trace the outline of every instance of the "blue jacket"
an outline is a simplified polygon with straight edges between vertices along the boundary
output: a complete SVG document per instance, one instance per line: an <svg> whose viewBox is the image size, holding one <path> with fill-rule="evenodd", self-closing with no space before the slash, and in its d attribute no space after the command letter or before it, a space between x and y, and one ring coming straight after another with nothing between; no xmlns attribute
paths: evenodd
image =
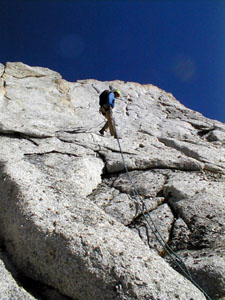
<svg viewBox="0 0 225 300"><path fill-rule="evenodd" d="M108 105L113 108L114 108L115 98L114 94L112 91L108 96Z"/></svg>

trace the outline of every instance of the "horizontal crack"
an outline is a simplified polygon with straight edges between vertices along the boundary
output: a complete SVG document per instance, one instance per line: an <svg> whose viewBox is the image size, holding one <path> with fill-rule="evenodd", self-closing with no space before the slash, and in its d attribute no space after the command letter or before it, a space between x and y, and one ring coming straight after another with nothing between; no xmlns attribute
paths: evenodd
<svg viewBox="0 0 225 300"><path fill-rule="evenodd" d="M210 128L210 124L199 124L194 122L190 120L187 120L188 123L194 128L198 130L207 130L211 131L215 129L215 126L211 126Z"/></svg>
<svg viewBox="0 0 225 300"><path fill-rule="evenodd" d="M128 168L129 172L138 171L146 171L159 170L163 170L180 171L191 172L195 172L198 170L192 169L188 170L184 168L171 167L167 166L169 167L157 166L153 166L155 167L138 168ZM125 168L124 170L114 172L110 172L108 171L107 175L116 175L125 174L126 172ZM199 170L200 172L200 169Z"/></svg>
<svg viewBox="0 0 225 300"><path fill-rule="evenodd" d="M97 150L87 145L82 144L76 141L77 140L73 140L71 141L66 139L58 136L56 134L56 138L63 142L71 144L74 144L84 148L84 149L88 149L94 152L101 151L100 147L97 147L100 149L97 149Z"/></svg>
<svg viewBox="0 0 225 300"><path fill-rule="evenodd" d="M36 155L43 156L41 155L51 154L53 153L65 155L77 157L84 157L79 155L78 155L68 152L63 152L55 150L51 150L53 151L40 152L24 153L24 156L29 156Z"/></svg>
<svg viewBox="0 0 225 300"><path fill-rule="evenodd" d="M192 150L186 146L184 144L183 147L181 145L177 145L175 141L176 140L164 138L162 137L158 137L158 140L166 146L176 150L183 154L184 155L189 158L191 158L201 163L206 164L211 164L217 167L220 167L221 169L221 166L216 164L211 163L211 162L204 159L203 158L201 159L197 152L197 151ZM190 142L185 142L188 143ZM198 145L197 143L196 145ZM202 168L201 169L202 171Z"/></svg>
<svg viewBox="0 0 225 300"><path fill-rule="evenodd" d="M6 133L2 133L0 130L0 136L5 136L16 139L25 139L32 143L36 146L39 146L39 144L27 136L26 136L23 134L19 132Z"/></svg>
<svg viewBox="0 0 225 300"><path fill-rule="evenodd" d="M40 133L42 134L34 133L25 133L21 131L17 130L19 131L8 129L6 129L0 128L0 135L4 136L8 136L14 138L18 138L18 136L20 136L26 138L37 138L41 139L50 138L54 136L55 135L47 135ZM1 126L1 122L0 124Z"/></svg>
<svg viewBox="0 0 225 300"><path fill-rule="evenodd" d="M16 78L17 79L21 79L30 78L34 77L32 78L39 78L49 76L47 75L43 75L39 74L41 75L29 75L21 77L13 75L12 77Z"/></svg>
<svg viewBox="0 0 225 300"><path fill-rule="evenodd" d="M197 133L200 137L202 137L211 132L214 131L214 128L210 129L199 130Z"/></svg>
<svg viewBox="0 0 225 300"><path fill-rule="evenodd" d="M110 147L104 146L102 147L104 148L111 151L111 152L121 154L120 150L117 150ZM123 154L134 155L138 155L136 153L128 152L123 151Z"/></svg>
<svg viewBox="0 0 225 300"><path fill-rule="evenodd" d="M76 133L74 134L81 133L86 133L87 131L85 128L79 127L78 128L69 130L59 130L55 132L58 133L69 133L73 134Z"/></svg>

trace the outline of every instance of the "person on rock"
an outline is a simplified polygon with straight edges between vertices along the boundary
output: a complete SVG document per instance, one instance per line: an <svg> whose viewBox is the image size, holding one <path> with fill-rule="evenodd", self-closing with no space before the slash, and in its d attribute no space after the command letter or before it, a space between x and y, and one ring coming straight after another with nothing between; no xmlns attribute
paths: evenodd
<svg viewBox="0 0 225 300"><path fill-rule="evenodd" d="M114 107L115 102L115 98L116 98L120 97L120 92L119 90L109 91L110 90L106 90L102 92L99 97L99 103L100 107L99 111L107 120L105 124L101 130L98 132L102 135L104 135L104 132L108 130L108 128L109 128L111 136L114 136L114 138L118 138L115 128L113 119L112 110Z"/></svg>

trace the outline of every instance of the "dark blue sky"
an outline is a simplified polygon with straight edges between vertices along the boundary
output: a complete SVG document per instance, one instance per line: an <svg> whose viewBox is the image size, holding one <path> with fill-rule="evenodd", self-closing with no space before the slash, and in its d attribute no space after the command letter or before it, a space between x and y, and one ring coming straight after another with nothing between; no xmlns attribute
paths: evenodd
<svg viewBox="0 0 225 300"><path fill-rule="evenodd" d="M59 72L66 80L73 81L92 78L100 80L112 80L116 79L144 83L151 83L171 93L186 106L202 113L207 117L225 122L225 0L79 0L0 0L0 62L4 63L8 61L20 61L33 66L44 66Z"/></svg>

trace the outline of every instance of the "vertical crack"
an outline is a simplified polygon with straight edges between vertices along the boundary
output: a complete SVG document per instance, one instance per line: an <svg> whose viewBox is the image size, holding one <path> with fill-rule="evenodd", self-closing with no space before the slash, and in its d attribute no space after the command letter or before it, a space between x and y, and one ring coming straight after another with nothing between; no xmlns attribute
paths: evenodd
<svg viewBox="0 0 225 300"><path fill-rule="evenodd" d="M105 175L109 174L108 173L107 169L106 164L107 163L105 155L103 154L104 153L98 150L93 151L96 153L99 158L103 161L104 165L104 167L102 171L102 175L101 176L103 180L105 176Z"/></svg>

